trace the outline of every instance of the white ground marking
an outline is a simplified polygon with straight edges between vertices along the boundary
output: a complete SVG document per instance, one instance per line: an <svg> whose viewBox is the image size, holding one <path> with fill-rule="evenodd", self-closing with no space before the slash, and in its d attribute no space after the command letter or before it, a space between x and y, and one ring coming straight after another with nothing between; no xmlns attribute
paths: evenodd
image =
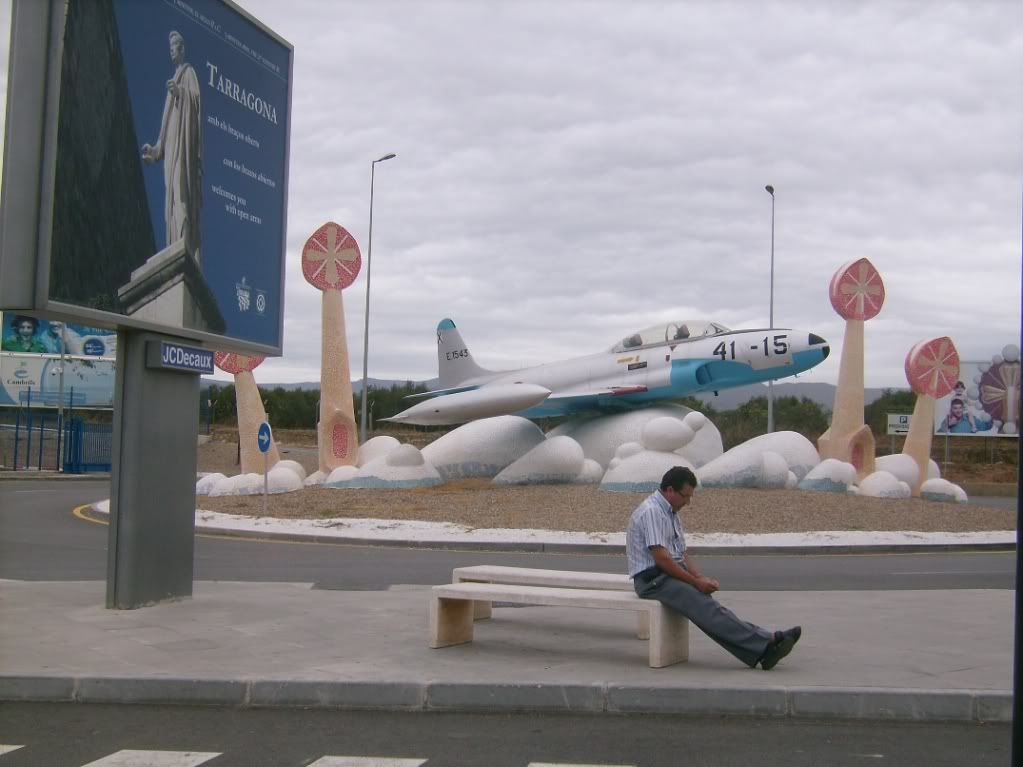
<svg viewBox="0 0 1023 767"><path fill-rule="evenodd" d="M0 744L0 755L14 751L23 747L22 745L10 745Z"/></svg>
<svg viewBox="0 0 1023 767"><path fill-rule="evenodd" d="M365 757L352 756L325 756L306 767L419 767L425 763L427 759L410 758Z"/></svg>
<svg viewBox="0 0 1023 767"><path fill-rule="evenodd" d="M220 752L161 751L154 750L122 750L82 766L83 767L194 767L219 756Z"/></svg>

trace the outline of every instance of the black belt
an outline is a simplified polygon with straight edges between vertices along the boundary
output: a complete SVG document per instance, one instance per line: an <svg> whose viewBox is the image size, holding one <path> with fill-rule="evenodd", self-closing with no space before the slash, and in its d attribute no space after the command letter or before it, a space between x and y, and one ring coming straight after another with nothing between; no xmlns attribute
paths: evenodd
<svg viewBox="0 0 1023 767"><path fill-rule="evenodd" d="M636 574L633 579L643 583L647 583L663 573L662 572L659 567L655 566L654 567L648 568Z"/></svg>

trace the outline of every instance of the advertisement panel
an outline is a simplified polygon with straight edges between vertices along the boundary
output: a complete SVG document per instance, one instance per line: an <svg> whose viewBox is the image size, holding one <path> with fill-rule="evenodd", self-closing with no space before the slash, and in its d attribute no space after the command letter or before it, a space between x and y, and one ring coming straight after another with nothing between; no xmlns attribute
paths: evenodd
<svg viewBox="0 0 1023 767"><path fill-rule="evenodd" d="M44 81L29 34L43 25L28 21L44 7L57 23L50 23L48 101L42 120L41 233L33 263L37 276L31 303L24 303L22 287L5 292L7 306L33 307L37 312L100 324L157 331L207 342L215 347L281 353L292 57L292 47L228 0L52 0L49 4L19 1L12 36L12 63L8 105L24 104ZM11 230L1 243L0 274L17 275L28 256L11 244L26 242L27 235L9 209L18 202L5 194L4 222ZM33 114L19 107L8 115L8 144L31 143ZM5 192L13 188L5 168Z"/></svg>
<svg viewBox="0 0 1023 767"><path fill-rule="evenodd" d="M7 353L0 353L0 406L23 406L55 408L60 399L60 372L62 367L60 358L51 355ZM64 405L79 408L113 408L115 374L115 363L111 359L75 357L65 359L63 365L63 379Z"/></svg>
<svg viewBox="0 0 1023 767"><path fill-rule="evenodd" d="M61 343L63 339L64 354L92 357L116 358L117 348L117 334L101 328L38 318L30 315L10 313L0 313L0 326L2 330L2 341L0 347L3 351L23 353L62 354Z"/></svg>
<svg viewBox="0 0 1023 767"><path fill-rule="evenodd" d="M935 409L935 433L959 436L988 436L1018 437L1020 421L1020 364L1019 347L1008 345L987 360L971 361L960 361L960 378L951 394L937 401Z"/></svg>

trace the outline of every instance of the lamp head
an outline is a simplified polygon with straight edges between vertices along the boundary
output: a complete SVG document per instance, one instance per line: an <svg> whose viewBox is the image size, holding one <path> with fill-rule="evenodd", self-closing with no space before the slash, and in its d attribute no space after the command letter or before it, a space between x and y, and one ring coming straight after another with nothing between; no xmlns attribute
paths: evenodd
<svg viewBox="0 0 1023 767"><path fill-rule="evenodd" d="M373 161L374 164L380 162L395 158L397 154L389 153Z"/></svg>
<svg viewBox="0 0 1023 767"><path fill-rule="evenodd" d="M771 185L767 185L766 184L765 189L773 198L775 190L773 186Z"/></svg>

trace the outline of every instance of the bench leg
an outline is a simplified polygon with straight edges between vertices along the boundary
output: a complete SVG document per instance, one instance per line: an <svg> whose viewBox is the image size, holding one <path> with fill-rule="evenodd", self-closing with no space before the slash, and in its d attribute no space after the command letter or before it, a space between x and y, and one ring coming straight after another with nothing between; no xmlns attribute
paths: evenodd
<svg viewBox="0 0 1023 767"><path fill-rule="evenodd" d="M637 613L637 638L644 640L650 639L650 616L648 611L645 611Z"/></svg>
<svg viewBox="0 0 1023 767"><path fill-rule="evenodd" d="M474 601L473 614L473 620L483 620L492 618L492 603L489 601ZM487 583L490 581L473 581L469 579L461 578L455 578L454 583L473 582L482 582Z"/></svg>
<svg viewBox="0 0 1023 767"><path fill-rule="evenodd" d="M430 611L430 648L437 648L464 643L471 642L473 638L473 600L450 599L433 596L431 600Z"/></svg>
<svg viewBox="0 0 1023 767"><path fill-rule="evenodd" d="M689 648L689 620L675 611L664 607L659 604L648 612L650 625L649 667L659 668L687 661Z"/></svg>

